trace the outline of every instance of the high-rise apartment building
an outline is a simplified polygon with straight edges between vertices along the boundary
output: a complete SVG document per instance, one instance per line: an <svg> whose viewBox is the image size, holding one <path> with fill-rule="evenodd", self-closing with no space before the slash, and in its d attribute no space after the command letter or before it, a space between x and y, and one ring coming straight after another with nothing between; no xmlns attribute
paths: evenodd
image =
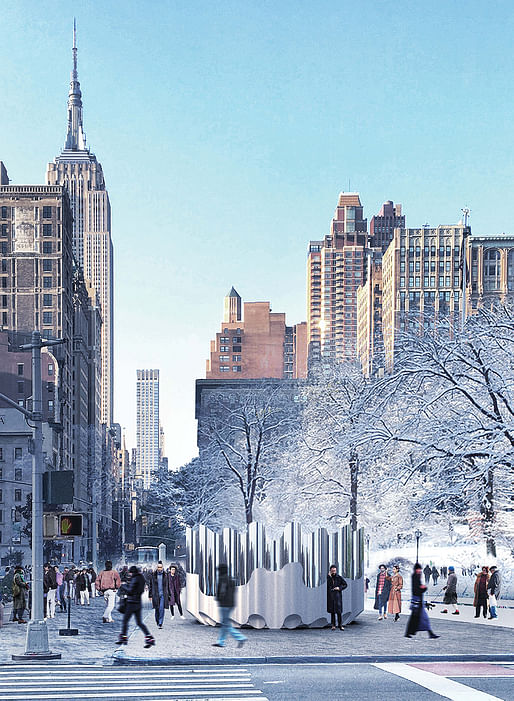
<svg viewBox="0 0 514 701"><path fill-rule="evenodd" d="M136 479L141 479L143 489L148 489L158 473L160 462L160 431L159 408L159 369L142 369L137 371L137 398L136 449Z"/></svg>
<svg viewBox="0 0 514 701"><path fill-rule="evenodd" d="M111 216L109 198L101 165L87 146L83 128L82 97L77 71L77 49L74 29L73 64L68 101L68 120L65 147L52 163L48 164L46 178L48 185L65 185L69 194L73 218L72 242L74 255L84 273L85 278L98 294L102 318L101 343L101 420L108 426L112 425L113 399L113 250L111 238Z"/></svg>
<svg viewBox="0 0 514 701"><path fill-rule="evenodd" d="M357 353L360 360L363 374L367 377L374 374L384 367L384 350L382 328L382 253L380 248L368 250L366 261L366 275L364 283L357 291Z"/></svg>
<svg viewBox="0 0 514 701"><path fill-rule="evenodd" d="M363 210L358 193L343 193L339 195L337 207L330 228L330 233L321 240L310 242L308 256L308 310L307 332L309 348L309 361L316 361L322 358L340 360L356 359L357 349L357 290L364 280L365 270L365 253L367 242L367 221L363 216Z"/></svg>
<svg viewBox="0 0 514 701"><path fill-rule="evenodd" d="M224 300L224 317L220 331L211 343L210 357L206 364L206 379L281 378L298 378L305 377L307 372L307 341L306 324L302 323L290 327L286 325L285 313L272 313L269 302L243 302L233 286Z"/></svg>
<svg viewBox="0 0 514 701"><path fill-rule="evenodd" d="M395 228L405 228L405 215L402 214L402 208L401 204L394 204L391 200L387 200L382 206L379 214L373 216L370 222L369 243L369 248L379 248L384 253L392 240L394 235Z"/></svg>
<svg viewBox="0 0 514 701"><path fill-rule="evenodd" d="M453 323L459 324L462 298L462 284L461 271L463 240L469 241L469 228L459 225L442 225L435 228L428 227L396 229L393 239L383 257L382 278L382 321L386 369L393 367L395 345L398 335L404 331L434 328L438 319L443 315Z"/></svg>

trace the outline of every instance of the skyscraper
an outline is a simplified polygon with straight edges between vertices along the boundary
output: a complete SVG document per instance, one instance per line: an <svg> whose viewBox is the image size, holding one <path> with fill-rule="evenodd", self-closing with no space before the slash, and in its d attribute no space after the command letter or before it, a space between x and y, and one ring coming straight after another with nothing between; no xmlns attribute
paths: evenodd
<svg viewBox="0 0 514 701"><path fill-rule="evenodd" d="M136 437L136 479L142 480L143 489L148 489L153 479L157 477L160 461L160 431L159 408L159 369L142 369L137 371L137 414Z"/></svg>
<svg viewBox="0 0 514 701"><path fill-rule="evenodd" d="M379 248L384 254L393 238L395 228L405 228L405 215L402 214L402 208L401 204L394 204L391 200L387 200L382 206L379 214L373 216L370 222L369 244L370 248Z"/></svg>
<svg viewBox="0 0 514 701"><path fill-rule="evenodd" d="M76 33L74 28L72 53L73 63L68 101L68 117L66 141L63 149L53 162L48 164L46 179L48 185L67 185L73 217L72 242L74 257L83 269L85 280L97 291L102 317L101 342L101 421L109 426L112 424L113 400L113 250L111 238L111 218L109 198L105 185L102 167L86 144L86 137L83 129L82 98L77 69Z"/></svg>
<svg viewBox="0 0 514 701"><path fill-rule="evenodd" d="M364 280L364 258L367 241L367 220L363 218L363 210L358 193L347 193L342 192L339 196L337 207L330 228L330 233L321 240L310 242L308 256L308 325L309 361L324 359L351 360L356 358L357 332L357 290Z"/></svg>

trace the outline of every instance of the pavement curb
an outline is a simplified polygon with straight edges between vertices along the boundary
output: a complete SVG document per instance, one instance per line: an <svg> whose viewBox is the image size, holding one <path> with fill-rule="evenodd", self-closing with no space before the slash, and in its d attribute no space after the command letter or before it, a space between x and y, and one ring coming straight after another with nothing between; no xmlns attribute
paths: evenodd
<svg viewBox="0 0 514 701"><path fill-rule="evenodd" d="M117 656L113 655L110 659L114 665L158 665L162 666L219 665L251 665L274 664L360 664L400 662L404 663L429 662L493 662L514 663L514 655L454 655L431 654L427 655L393 655L319 656L280 656L246 657L201 658L185 657L163 658L153 658Z"/></svg>

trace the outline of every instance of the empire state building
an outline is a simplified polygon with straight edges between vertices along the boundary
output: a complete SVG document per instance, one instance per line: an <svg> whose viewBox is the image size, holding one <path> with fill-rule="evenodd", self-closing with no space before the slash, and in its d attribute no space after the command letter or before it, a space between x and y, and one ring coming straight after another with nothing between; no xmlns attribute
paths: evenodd
<svg viewBox="0 0 514 701"><path fill-rule="evenodd" d="M111 427L113 410L113 249L111 237L111 215L109 197L106 189L102 167L88 147L83 127L82 97L77 70L76 30L74 26L72 55L73 61L68 102L67 136L63 150L47 168L46 181L48 185L67 185L74 219L73 226L73 251L76 259L83 270L84 277L97 294L101 309L102 320L101 341L101 422Z"/></svg>

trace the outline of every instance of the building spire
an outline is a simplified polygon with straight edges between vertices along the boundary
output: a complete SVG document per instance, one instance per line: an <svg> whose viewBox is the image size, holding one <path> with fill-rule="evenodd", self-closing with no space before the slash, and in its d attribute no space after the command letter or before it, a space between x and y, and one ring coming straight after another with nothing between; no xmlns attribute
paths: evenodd
<svg viewBox="0 0 514 701"><path fill-rule="evenodd" d="M73 45L72 49L73 61L73 68L71 74L70 87L68 101L68 117L67 134L65 146L65 150L86 150L86 138L83 130L82 117L82 96L78 79L77 64L76 22L74 17L73 34Z"/></svg>

